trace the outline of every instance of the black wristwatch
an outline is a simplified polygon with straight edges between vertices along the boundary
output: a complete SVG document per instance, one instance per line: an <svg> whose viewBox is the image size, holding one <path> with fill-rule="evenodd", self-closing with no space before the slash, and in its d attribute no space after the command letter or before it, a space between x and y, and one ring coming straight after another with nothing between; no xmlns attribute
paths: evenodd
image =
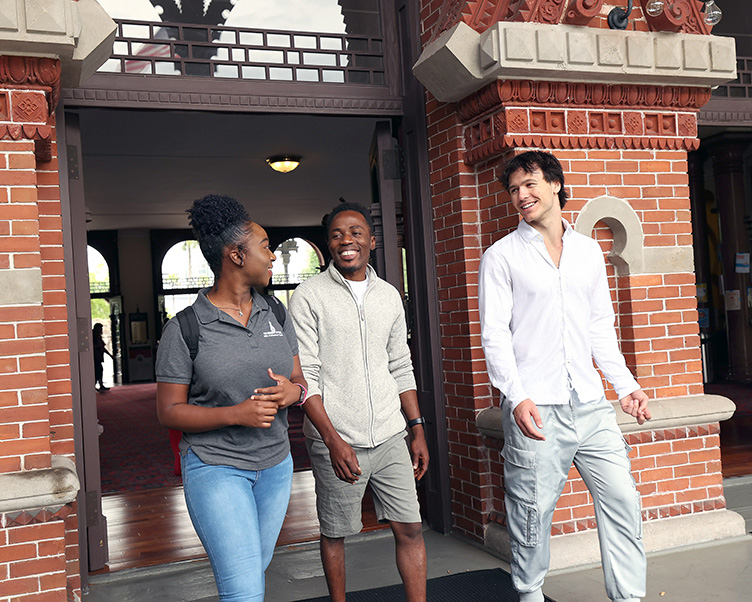
<svg viewBox="0 0 752 602"><path fill-rule="evenodd" d="M413 419L407 421L407 426L410 428L420 424L421 425L425 424L425 419L423 416Z"/></svg>

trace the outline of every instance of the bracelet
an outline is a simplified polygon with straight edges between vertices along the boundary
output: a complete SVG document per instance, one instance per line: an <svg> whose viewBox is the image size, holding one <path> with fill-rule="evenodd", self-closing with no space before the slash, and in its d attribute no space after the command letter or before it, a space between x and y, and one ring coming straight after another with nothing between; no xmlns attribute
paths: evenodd
<svg viewBox="0 0 752 602"><path fill-rule="evenodd" d="M301 388L301 394L298 403L294 405L301 406L305 403L305 402L307 398L308 394L306 387L299 383L292 383Z"/></svg>
<svg viewBox="0 0 752 602"><path fill-rule="evenodd" d="M407 421L407 426L410 428L420 424L421 425L426 423L425 419L423 416L413 419Z"/></svg>

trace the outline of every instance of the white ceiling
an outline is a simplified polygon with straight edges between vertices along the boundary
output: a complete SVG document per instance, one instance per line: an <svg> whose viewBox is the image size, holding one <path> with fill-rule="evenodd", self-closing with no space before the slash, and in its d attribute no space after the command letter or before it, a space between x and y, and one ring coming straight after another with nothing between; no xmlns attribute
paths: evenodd
<svg viewBox="0 0 752 602"><path fill-rule="evenodd" d="M136 228L188 228L185 211L194 200L212 192L234 196L246 206L252 219L264 226L311 226L320 224L322 218L341 197L367 205L371 203L368 158L376 118L323 116L216 113L193 111L145 111L110 109L80 109L85 201L92 230ZM270 169L264 160L267 156L286 153L302 155L301 165L293 172L281 174Z"/></svg>

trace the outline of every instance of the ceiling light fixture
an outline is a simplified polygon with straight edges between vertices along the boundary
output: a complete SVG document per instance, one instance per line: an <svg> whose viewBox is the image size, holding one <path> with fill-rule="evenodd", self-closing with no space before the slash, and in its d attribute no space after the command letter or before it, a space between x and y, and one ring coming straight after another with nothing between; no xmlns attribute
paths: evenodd
<svg viewBox="0 0 752 602"><path fill-rule="evenodd" d="M266 163L274 170L281 173L287 173L292 171L298 167L302 157L295 155L277 155L266 158Z"/></svg>

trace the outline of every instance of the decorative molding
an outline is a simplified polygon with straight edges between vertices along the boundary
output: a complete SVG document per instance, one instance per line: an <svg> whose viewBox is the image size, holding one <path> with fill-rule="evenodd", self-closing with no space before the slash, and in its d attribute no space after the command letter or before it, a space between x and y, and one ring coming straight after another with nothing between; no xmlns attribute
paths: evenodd
<svg viewBox="0 0 752 602"><path fill-rule="evenodd" d="M702 11L703 3L699 0L672 0L666 3L663 11L658 17L651 17L644 9L651 0L640 0L643 10L643 14L651 31L678 32L682 33L707 35L711 33L712 27L704 22Z"/></svg>
<svg viewBox="0 0 752 602"><path fill-rule="evenodd" d="M53 58L39 57L7 56L0 56L0 88L19 87L25 88L30 87L42 88L47 95L48 107L48 114L53 114L60 96L61 82L61 61Z"/></svg>
<svg viewBox="0 0 752 602"><path fill-rule="evenodd" d="M115 33L115 24L96 0L5 0L3 13L0 17L0 55L7 56L13 55L22 56L46 57L62 60L65 85L78 85L108 59L111 52Z"/></svg>
<svg viewBox="0 0 752 602"><path fill-rule="evenodd" d="M653 441L655 432L667 429L686 429L679 433L673 432L668 435L661 435L661 441L667 438L682 438L709 434L715 423L729 419L736 410L735 404L729 399L721 396L704 394L688 396L663 398L651 400L650 407L653 419L639 426L634 418L622 412L618 402L612 402L616 411L617 421L623 433L643 433L646 438L642 442ZM492 407L481 410L476 419L476 425L481 435L492 440L503 440L502 411L501 407Z"/></svg>
<svg viewBox="0 0 752 602"><path fill-rule="evenodd" d="M719 126L752 127L752 110L741 108L738 110L705 110L701 111L698 121L698 125Z"/></svg>
<svg viewBox="0 0 752 602"><path fill-rule="evenodd" d="M609 254L609 260L615 267L617 274L621 276L649 274L694 273L694 247L677 245L653 247L645 247L642 225L639 217L630 204L622 199L609 196L602 196L589 200L578 214L574 226L577 232L590 237L595 226L600 221L605 222L612 231L614 239L612 249Z"/></svg>
<svg viewBox="0 0 752 602"><path fill-rule="evenodd" d="M600 15L605 0L450 0L443 5L438 21L431 34L432 41L461 22L481 33L497 22L519 22L526 23L586 25ZM691 34L709 35L713 27L703 23L702 0L669 0L663 13L657 17L650 17L644 9L650 0L635 0L635 4L642 4L642 13L650 30L656 32L677 32ZM631 14L637 19L641 16L636 11Z"/></svg>
<svg viewBox="0 0 752 602"><path fill-rule="evenodd" d="M384 115L397 115L403 112L401 99L376 99L323 97L226 93L194 93L131 89L127 90L115 90L105 87L64 88L62 92L63 103L67 106L137 107L144 108L153 107L201 110L256 111L260 109L271 112L330 113L359 113L364 111Z"/></svg>
<svg viewBox="0 0 752 602"><path fill-rule="evenodd" d="M427 45L413 68L413 73L439 101L458 101L496 79L522 79L555 82L573 82L633 85L679 86L708 88L736 79L735 39L729 37L614 30L571 25L551 25L538 23L498 22L481 35L463 22L459 23Z"/></svg>
<svg viewBox="0 0 752 602"><path fill-rule="evenodd" d="M513 0L510 7L511 20L519 22L554 24L559 24L565 8L566 0Z"/></svg>
<svg viewBox="0 0 752 602"><path fill-rule="evenodd" d="M653 552L747 535L743 516L728 510L713 510L709 507L705 510L681 516L648 521L643 524L643 539L647 552ZM596 528L575 533L555 536L550 540L550 571L561 570L600 562L600 552ZM486 526L484 546L506 560L511 560L511 548L507 529L495 522L489 522Z"/></svg>
<svg viewBox="0 0 752 602"><path fill-rule="evenodd" d="M566 11L566 22L570 24L579 25L585 25L599 14L604 0L572 0Z"/></svg>
<svg viewBox="0 0 752 602"><path fill-rule="evenodd" d="M20 526L25 526L33 524L41 524L64 519L73 513L73 508L69 505L55 507L48 507L26 511L3 514L0 522L4 528Z"/></svg>
<svg viewBox="0 0 752 602"><path fill-rule="evenodd" d="M432 40L453 27L460 21L464 22L475 30L480 32L484 31L495 22L505 20L510 16L510 5L518 4L518 0L483 0L472 2L465 0L450 0L445 3L437 25L434 29Z"/></svg>
<svg viewBox="0 0 752 602"><path fill-rule="evenodd" d="M536 109L532 107L505 107L496 113L487 115L465 127L464 136L465 147L464 160L469 166L492 159L509 149L517 147L558 149L647 149L696 150L700 144L697 134L695 113L635 111L611 111L604 109L593 110L575 109L557 110L549 108Z"/></svg>
<svg viewBox="0 0 752 602"><path fill-rule="evenodd" d="M457 111L461 119L466 122L479 116L490 110L509 103L517 105L557 105L571 107L592 107L617 108L621 112L624 108L673 109L698 110L711 99L711 91L707 88L678 86L632 85L576 82L560 82L506 79L494 81L484 88L466 97L457 104Z"/></svg>
<svg viewBox="0 0 752 602"><path fill-rule="evenodd" d="M40 140L50 140L51 136L51 127L47 125L23 124L9 124L0 124L0 139L21 140L19 139Z"/></svg>
<svg viewBox="0 0 752 602"><path fill-rule="evenodd" d="M11 520L51 520L65 506L75 500L80 487L75 464L70 458L62 456L52 456L51 468L7 473L0 474L0 512L4 513L4 518L16 516ZM23 515L31 518L18 519Z"/></svg>
<svg viewBox="0 0 752 602"><path fill-rule="evenodd" d="M454 26L463 16L463 12L468 9L466 0L451 0L445 3L437 25L435 31L433 38L435 38Z"/></svg>

